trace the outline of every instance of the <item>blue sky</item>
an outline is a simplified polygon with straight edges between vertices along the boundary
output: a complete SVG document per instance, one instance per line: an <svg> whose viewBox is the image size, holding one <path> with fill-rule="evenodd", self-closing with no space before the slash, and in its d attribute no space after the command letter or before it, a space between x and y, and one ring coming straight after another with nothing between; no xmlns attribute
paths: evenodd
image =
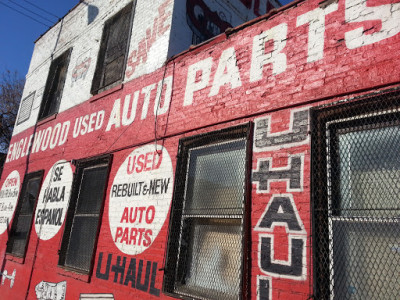
<svg viewBox="0 0 400 300"><path fill-rule="evenodd" d="M35 40L50 27L39 23L9 8L8 6L20 11L45 24L52 25L56 23L58 19L55 16L62 17L80 1L78 0L0 0L0 75L5 69L16 70L24 77L28 71L30 60L33 50ZM55 15L54 16L37 8L37 6ZM37 14L36 15L24 9L28 9ZM46 19L37 16L39 15Z"/></svg>

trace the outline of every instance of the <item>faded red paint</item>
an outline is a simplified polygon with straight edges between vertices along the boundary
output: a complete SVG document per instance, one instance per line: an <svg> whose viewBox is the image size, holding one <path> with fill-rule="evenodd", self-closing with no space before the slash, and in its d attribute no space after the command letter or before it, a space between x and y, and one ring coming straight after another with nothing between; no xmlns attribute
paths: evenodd
<svg viewBox="0 0 400 300"><path fill-rule="evenodd" d="M126 76L131 77L134 73L138 65L147 63L147 54L150 49L153 45L155 41L159 38L170 28L170 24L165 24L171 13L166 11L172 0L167 0L163 3L162 3L158 9L158 16L154 19L152 28L146 28L146 37L139 41L138 45L138 49L132 51L129 56L127 66Z"/></svg>
<svg viewBox="0 0 400 300"><path fill-rule="evenodd" d="M126 83L122 89L76 106L37 126L36 133L49 134L59 125L60 135L51 148L51 139L45 148L43 142L34 144L36 150L28 156L28 146L35 128L30 128L13 137L3 172L3 181L13 169L19 172L22 180L25 173L44 169L46 175L52 165L60 159L73 160L109 153L114 154L107 190L98 243L92 273L86 276L58 267L58 254L63 228L49 241L38 240L35 230L31 231L25 260L5 254L7 232L0 236L2 267L9 274L16 270L15 281L11 289L8 278L0 287L1 295L6 299L36 299L35 287L42 281L57 283L67 281L66 299L79 299L80 293L112 293L115 299L135 298L170 298L162 292L164 259L167 243L168 218L150 248L135 256L125 255L116 248L109 227L108 208L111 185L120 166L134 148L144 144L159 143L167 149L175 171L179 138L225 128L267 116L271 117L271 134L289 130L291 110L318 105L339 100L400 83L400 73L387 71L399 69L400 34L375 43L355 49L348 49L344 41L345 34L361 24L345 24L344 19L344 0L338 2L338 10L327 15L323 58L314 62L307 62L308 25L296 26L296 17L319 7L319 1L309 1L279 13L269 20L264 20L242 29L227 37L223 36L179 56L167 63L165 77L173 76L173 91L169 110L155 118L156 86L163 78L164 68ZM301 189L289 192L286 182L272 182L268 193L257 193L256 184L252 185L251 213L250 288L251 299L257 299L258 276L271 278L273 299L308 299L312 294L312 248L310 209L310 141L302 144L285 146L253 153L251 170L256 170L260 159L271 158L272 168L287 168L290 155L300 155L304 158ZM265 274L259 265L259 239L262 234L272 234L279 242L274 245L275 259L287 260L290 234L278 225L272 233L254 230L272 194L291 194L306 234L299 235L306 240L305 276L297 279L285 278ZM283 23L287 24L288 30L286 45L282 51L287 57L287 69L283 72L274 76L270 65L263 66L263 79L252 83L250 78L253 38L262 32ZM218 94L209 96L222 53L230 47L234 48L242 84L234 89L228 84L221 86ZM210 77L205 87L194 92L192 104L184 105L189 66L208 58L212 60ZM164 18L160 16L141 43L138 51L131 54L128 64L127 76L132 75L138 64L146 62L146 52L157 37L166 29L162 26ZM132 97L139 90L138 102L135 108L135 119L128 125L119 124L108 127L113 110L122 115L123 104L116 105L118 98L123 102L128 94ZM128 275L129 263L134 260L137 274L141 263L143 273L152 274L145 286L143 277L140 285L135 285ZM142 170L156 168L155 154L151 152L142 159ZM379 22L363 22L361 26L376 26L374 32L380 31ZM109 267L117 266L119 260L122 272L116 273ZM69 129L61 135L63 126L69 122ZM87 125L74 131L75 123ZM198 75L196 82L204 75ZM98 117L105 118L101 123ZM164 7L171 2L167 0Z"/></svg>

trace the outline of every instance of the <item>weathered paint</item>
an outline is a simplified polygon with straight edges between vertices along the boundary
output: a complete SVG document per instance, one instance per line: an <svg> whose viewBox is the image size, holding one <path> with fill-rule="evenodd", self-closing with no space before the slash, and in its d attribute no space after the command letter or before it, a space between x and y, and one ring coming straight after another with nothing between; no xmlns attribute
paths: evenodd
<svg viewBox="0 0 400 300"><path fill-rule="evenodd" d="M93 269L91 275L83 275L58 267L58 252L64 226L52 233L53 237L43 241L32 231L24 261L5 254L6 230L0 235L0 249L4 270L16 270L13 288L5 284L0 286L1 294L10 299L38 299L35 287L50 289L66 281L66 299L77 299L84 294L112 294L114 299L167 297L162 290L164 260L167 244L168 216L180 138L208 132L250 121L255 122L252 161L251 219L250 280L250 295L252 299L308 299L312 294L312 236L310 214L310 164L309 107L351 97L400 83L400 73L386 71L399 69L400 33L400 3L379 1L371 5L364 0L341 0L324 4L311 0L279 12L266 20L260 20L173 58L163 66L155 64L153 70L125 80L123 87L91 98L89 94L95 56L85 75L66 85L60 112L55 118L42 121L34 128L37 114L31 113L31 119L16 127L0 183L5 184L8 175L19 173L22 179L25 173L45 169L45 176L50 173L54 164L61 160L69 161L113 152L113 157ZM153 174L140 180L171 179L162 205L147 203L143 211L147 229L158 232L146 247L123 246L117 236L118 226L114 224L128 219L112 208L121 204L113 198L113 187L117 185L114 195L118 195L118 186L133 169L126 168L136 152L144 157L142 168ZM24 94L37 90L34 107L39 107L41 85L34 82L45 82L46 73L32 67ZM84 51L74 46L72 64L84 67ZM158 168L157 156L162 148L163 160L169 156L168 166ZM39 66L38 56L48 57L49 53L35 51L32 66ZM57 27L45 36L50 42ZM134 184L137 179L128 177ZM48 62L41 68L48 69ZM163 213L155 218L158 211Z"/></svg>

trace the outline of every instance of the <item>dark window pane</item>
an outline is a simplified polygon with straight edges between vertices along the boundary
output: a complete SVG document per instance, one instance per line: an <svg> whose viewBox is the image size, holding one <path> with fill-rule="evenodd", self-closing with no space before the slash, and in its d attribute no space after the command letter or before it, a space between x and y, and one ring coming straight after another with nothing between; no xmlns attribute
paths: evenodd
<svg viewBox="0 0 400 300"><path fill-rule="evenodd" d="M107 180L109 158L93 161L92 167L90 162L77 163L77 177L75 178L74 191L67 217L67 221L65 227L65 231L61 247L59 265L70 267L88 273L90 270L95 243L96 243L100 214L103 203L106 182Z"/></svg>
<svg viewBox="0 0 400 300"><path fill-rule="evenodd" d="M40 190L41 176L42 175L38 176L36 172L36 174L28 174L25 179L23 184L23 188L21 192L18 204L11 229L9 238L7 246L7 252L19 256L24 256L26 247L30 232L32 223L32 217L38 196Z"/></svg>
<svg viewBox="0 0 400 300"><path fill-rule="evenodd" d="M20 213L23 214L31 214L33 213L40 188L40 178L36 180L29 180L27 186L27 190L24 196Z"/></svg>
<svg viewBox="0 0 400 300"><path fill-rule="evenodd" d="M89 272L93 252L93 248L97 232L98 218L97 216L89 217L91 216L78 217L80 216L75 216L72 226L71 235L67 252L66 260L65 265L68 266L81 269Z"/></svg>
<svg viewBox="0 0 400 300"><path fill-rule="evenodd" d="M123 56L126 49L125 48L127 44L128 38L128 34L126 34L129 29L129 22L130 16L127 10L127 12L123 14L118 18L114 19L115 21L106 29L109 31L107 44L105 58L105 62L106 64L114 60L122 55Z"/></svg>
<svg viewBox="0 0 400 300"><path fill-rule="evenodd" d="M129 33L131 16L132 4L130 4L106 22L104 26L103 34L97 62L96 69L92 85L91 91L94 95L100 90L108 87L117 82L122 80L124 75L126 54L127 54L127 47L129 39Z"/></svg>
<svg viewBox="0 0 400 300"><path fill-rule="evenodd" d="M110 85L111 84L117 81L122 78L121 71L122 73L122 68L120 67L124 65L125 57L121 56L119 57L105 65L104 70L104 86Z"/></svg>
<svg viewBox="0 0 400 300"><path fill-rule="evenodd" d="M72 49L69 49L60 56L53 61L51 65L43 97L40 114L40 118L44 118L58 112L59 106L61 100L67 72L69 63L69 57Z"/></svg>
<svg viewBox="0 0 400 300"><path fill-rule="evenodd" d="M84 169L81 182L80 189L78 197L77 205L76 214L99 214L102 203L103 198L105 181L107 176L107 166L101 166L103 167L88 168Z"/></svg>
<svg viewBox="0 0 400 300"><path fill-rule="evenodd" d="M28 234L30 230L31 224L31 215L22 216L20 215L16 221L16 224L14 232L13 230L12 240L9 241L9 243L12 243L12 249L11 253L12 253L19 256L23 256L25 252L25 248L27 241Z"/></svg>

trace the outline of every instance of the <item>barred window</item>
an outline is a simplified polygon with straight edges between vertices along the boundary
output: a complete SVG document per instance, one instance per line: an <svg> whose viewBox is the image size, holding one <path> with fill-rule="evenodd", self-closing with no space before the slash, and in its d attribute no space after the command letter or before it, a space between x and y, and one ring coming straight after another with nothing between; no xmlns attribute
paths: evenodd
<svg viewBox="0 0 400 300"><path fill-rule="evenodd" d="M9 238L7 243L6 252L19 257L25 257L28 242L32 225L32 221L33 213L35 209L39 193L43 175L43 171L38 171L40 172L30 173L25 176L14 217L14 218L9 235Z"/></svg>
<svg viewBox="0 0 400 300"><path fill-rule="evenodd" d="M77 167L73 186L73 192L69 206L59 258L59 265L79 271L83 273L89 274L92 266L93 254L97 240L99 223L101 215L108 176L111 158L107 156L99 159L78 161L75 167Z"/></svg>
<svg viewBox="0 0 400 300"><path fill-rule="evenodd" d="M316 140L313 144L316 156L313 160L314 180L314 219L316 238L315 260L316 264L316 286L318 299L397 299L400 294L400 279L398 275L400 263L400 203L397 198L400 193L400 113L396 103L400 99L399 95L389 94L353 104L341 105L319 110L315 112L316 128Z"/></svg>
<svg viewBox="0 0 400 300"><path fill-rule="evenodd" d="M72 51L72 47L58 57L52 61L50 68L48 77L46 83L39 115L39 119L45 118L58 112L67 73L70 58L70 54Z"/></svg>
<svg viewBox="0 0 400 300"><path fill-rule="evenodd" d="M247 219L245 218L249 173L249 147L250 124L204 135L183 139L180 143L179 159L177 166L175 188L170 224L170 229L164 283L164 291L171 294L208 299L239 299L242 295L242 288L246 281L244 260L247 252L246 246L243 242Z"/></svg>
<svg viewBox="0 0 400 300"><path fill-rule="evenodd" d="M133 3L131 3L107 21L104 26L101 44L97 60L97 63L91 90L92 94L96 94L106 89L114 86L122 81L124 74L128 49L128 42L130 37L130 33L132 18Z"/></svg>

